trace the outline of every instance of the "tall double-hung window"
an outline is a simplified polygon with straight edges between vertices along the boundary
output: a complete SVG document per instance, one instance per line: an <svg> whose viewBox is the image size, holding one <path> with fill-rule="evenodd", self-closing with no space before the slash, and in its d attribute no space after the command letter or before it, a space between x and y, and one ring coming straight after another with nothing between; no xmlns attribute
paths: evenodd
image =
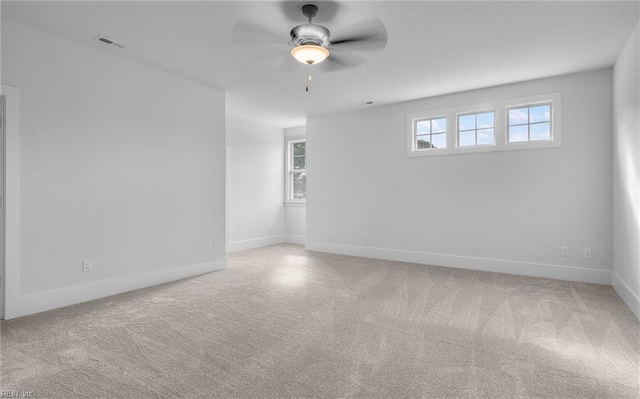
<svg viewBox="0 0 640 399"><path fill-rule="evenodd" d="M288 170L287 193L287 202L302 202L306 201L306 183L307 179L306 166L306 140L302 139L300 140L290 140L288 146Z"/></svg>

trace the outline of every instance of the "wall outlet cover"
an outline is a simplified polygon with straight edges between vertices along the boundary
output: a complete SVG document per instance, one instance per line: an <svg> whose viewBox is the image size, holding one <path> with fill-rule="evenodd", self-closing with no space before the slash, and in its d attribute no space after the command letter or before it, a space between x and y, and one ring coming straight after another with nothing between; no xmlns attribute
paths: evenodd
<svg viewBox="0 0 640 399"><path fill-rule="evenodd" d="M83 260L82 263L82 271L84 272L88 272L92 271L92 264L91 260Z"/></svg>

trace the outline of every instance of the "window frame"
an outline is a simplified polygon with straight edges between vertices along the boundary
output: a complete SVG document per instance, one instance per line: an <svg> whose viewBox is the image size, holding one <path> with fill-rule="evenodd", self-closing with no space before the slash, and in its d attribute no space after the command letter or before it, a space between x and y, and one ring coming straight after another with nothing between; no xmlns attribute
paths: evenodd
<svg viewBox="0 0 640 399"><path fill-rule="evenodd" d="M456 148L474 148L491 146L495 146L497 141L496 134L496 109L486 109L482 110L477 110L469 112L462 112L456 113L455 118L456 144ZM493 143L487 144L477 144L478 140L478 130L484 130L488 129L490 128L483 128L479 129L477 123L477 116L480 114L485 114L488 113L493 113L493 125L490 129L493 129ZM460 132L469 132L474 130L475 134L474 136L476 144L467 146L460 146ZM460 117L467 116L471 116L471 115L475 116L475 129L470 129L460 130L460 124L459 126Z"/></svg>
<svg viewBox="0 0 640 399"><path fill-rule="evenodd" d="M506 140L509 145L524 143L549 142L554 140L554 126L555 112L553 102L537 102L535 103L529 103L510 106L506 108ZM549 122L536 122L532 123L530 120L530 110L528 117L528 122L525 124L510 125L509 120L509 111L516 109L526 108L528 109L549 104L550 110L550 118ZM550 140L531 140L531 125L541 124L544 123L550 123ZM527 126L528 141L517 141L511 142L509 135L509 128L513 126Z"/></svg>
<svg viewBox="0 0 640 399"><path fill-rule="evenodd" d="M434 133L437 135L445 135L445 147L418 148L417 144L418 140L418 136L426 136L415 133L412 135L413 139L412 147L414 151L434 151L446 149L448 148L448 141L449 135L448 120L445 114L439 116L433 116L421 118L417 118L413 120L413 131L417 133L417 125L419 122L428 121L430 122L430 130L428 135L431 139L434 134L433 131L433 127L431 122L435 120L444 119L447 126L444 132ZM433 145L431 140L429 144Z"/></svg>
<svg viewBox="0 0 640 399"><path fill-rule="evenodd" d="M407 158L418 157L463 154L558 147L562 147L561 114L561 92L556 92L508 99L502 99L475 104L471 104L430 111L407 114L406 149ZM508 109L529 107L548 103L551 107L551 118L550 125L552 133L552 140L547 140L516 142L509 142L508 131ZM484 113L482 112L494 111L494 145L459 146L458 115ZM417 120L436 119L443 116L447 119L447 148L443 148L416 150L415 145L416 140L415 125ZM450 126L454 127L453 132Z"/></svg>
<svg viewBox="0 0 640 399"><path fill-rule="evenodd" d="M293 198L293 187L294 189L293 179L294 173L307 173L307 155L306 138L287 139L287 161L286 165L285 204L306 204L306 199L299 199ZM305 169L294 169L294 144L305 142ZM306 189L305 191L305 198L306 196Z"/></svg>

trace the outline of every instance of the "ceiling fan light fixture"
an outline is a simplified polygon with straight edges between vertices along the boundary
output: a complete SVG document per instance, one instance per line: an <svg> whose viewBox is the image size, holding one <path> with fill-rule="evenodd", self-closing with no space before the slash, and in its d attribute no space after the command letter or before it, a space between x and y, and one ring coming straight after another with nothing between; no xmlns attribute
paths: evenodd
<svg viewBox="0 0 640 399"><path fill-rule="evenodd" d="M328 49L322 46L311 44L304 44L294 47L291 51L291 55L298 61L305 64L311 65L319 63L323 61L328 57L330 53Z"/></svg>

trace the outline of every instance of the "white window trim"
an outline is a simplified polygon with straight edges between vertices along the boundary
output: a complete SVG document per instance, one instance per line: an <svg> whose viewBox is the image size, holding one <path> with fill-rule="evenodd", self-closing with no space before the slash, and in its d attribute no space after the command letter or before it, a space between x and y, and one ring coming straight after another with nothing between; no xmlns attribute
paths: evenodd
<svg viewBox="0 0 640 399"><path fill-rule="evenodd" d="M464 112L456 112L455 117L455 129L454 133L455 137L455 148L460 149L465 149L472 148L477 149L483 147L492 147L496 145L497 141L496 125L498 124L498 120L497 116L496 109L492 108L485 109L481 109L472 111ZM463 146L465 147L459 145L459 133L460 133L458 124L460 116L475 115L487 113L491 113L490 112L494 113L494 124L493 128L494 132L494 144L478 144L471 146ZM477 138L478 130L482 130L476 125L475 131L476 141L477 143ZM470 129L465 131L471 131Z"/></svg>
<svg viewBox="0 0 640 399"><path fill-rule="evenodd" d="M448 140L449 130L449 123L448 119L446 115L441 115L433 117L434 116L428 117L414 118L411 123L411 128L414 129L417 122L421 121L430 120L430 121L440 119L445 119L447 124L447 128L445 132L447 139L447 148L449 144ZM417 135L413 134L410 139L414 141L411 143L413 150L418 152L427 151L437 150L442 148L416 149L417 142L417 138L416 140ZM411 132L415 132L413 129ZM441 132L436 134L442 134ZM429 134L432 135L432 133Z"/></svg>
<svg viewBox="0 0 640 399"><path fill-rule="evenodd" d="M419 157L503 151L533 149L562 147L562 138L561 123L562 119L561 104L561 93L555 92L545 94L488 102L480 104L468 105L430 111L414 113L407 115L407 123L406 146L407 157ZM552 108L551 128L552 139L548 141L508 142L508 114L507 109L516 107L533 106L537 104L551 104ZM495 124L494 128L495 140L495 145L470 146L458 147L458 115L486 112L487 111L494 111ZM447 117L447 147L416 150L415 145L414 127L416 120L440 117Z"/></svg>
<svg viewBox="0 0 640 399"><path fill-rule="evenodd" d="M293 161L293 146L294 144L307 141L306 138L297 138L293 139L287 139L286 161L285 166L286 167L285 174L285 199L284 204L287 206L302 206L306 204L306 199L293 199L292 196L293 185L292 184L292 178L294 171L292 163ZM306 146L305 147L305 167L306 165L306 159L307 155ZM306 172L306 166L304 170L296 170L296 172Z"/></svg>
<svg viewBox="0 0 640 399"><path fill-rule="evenodd" d="M555 116L553 109L553 104L549 103L538 103L534 104L530 104L518 106L511 106L506 109L507 115L507 140L510 144L526 142L545 141L549 140L531 140L531 126L536 124L549 123L545 121L541 122L532 122L529 119L527 123L511 125L509 121L509 111L516 109L522 109L526 108L528 110L533 107L544 105L550 105L550 121L553 121ZM509 128L512 126L517 127L526 126L528 134L528 140L524 141L520 141L512 142L509 139ZM553 132L553 127L551 124L550 131L551 140L553 140L554 130Z"/></svg>

